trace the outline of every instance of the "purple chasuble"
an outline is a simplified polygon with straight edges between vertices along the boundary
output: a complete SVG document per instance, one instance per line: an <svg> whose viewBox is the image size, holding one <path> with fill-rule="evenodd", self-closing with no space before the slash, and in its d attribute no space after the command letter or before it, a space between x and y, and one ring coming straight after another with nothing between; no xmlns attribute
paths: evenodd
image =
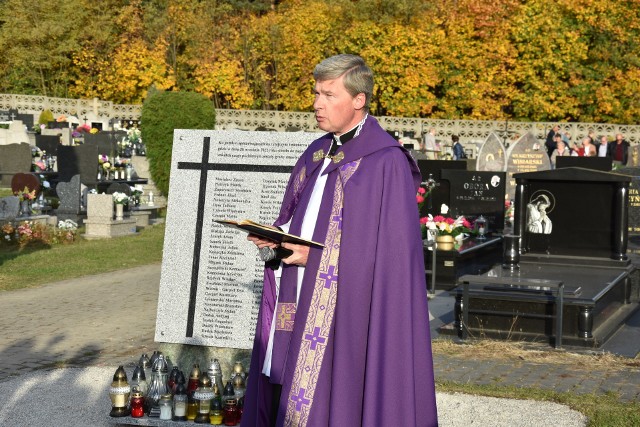
<svg viewBox="0 0 640 427"><path fill-rule="evenodd" d="M338 150L336 158L324 171L328 178L312 240L326 243L324 248L311 248L292 327L285 347L274 345L274 356L283 367L278 380L282 387L277 426L368 426L379 425L416 426L437 426L437 419L422 245L415 196L420 177L417 167L406 151L382 129L370 115L358 136ZM269 378L261 374L269 333L270 323L276 309L273 273L267 269L255 340L242 422L242 426L268 426L271 397ZM291 176L277 224L303 216L308 196L322 161L317 151L327 152L332 135L326 135L312 143L299 160ZM280 286L295 286L295 274L287 275L284 271Z"/></svg>

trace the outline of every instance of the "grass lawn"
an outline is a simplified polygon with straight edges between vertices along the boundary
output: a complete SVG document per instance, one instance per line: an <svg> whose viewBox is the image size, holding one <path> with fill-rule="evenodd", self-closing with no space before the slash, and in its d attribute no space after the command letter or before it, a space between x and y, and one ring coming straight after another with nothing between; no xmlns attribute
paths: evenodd
<svg viewBox="0 0 640 427"><path fill-rule="evenodd" d="M76 243L47 246L27 247L21 250L0 246L0 291L32 287L56 281L100 273L135 267L141 265L161 262L164 233L164 224L145 228L137 235L110 239L84 240L79 236Z"/></svg>
<svg viewBox="0 0 640 427"><path fill-rule="evenodd" d="M0 298L4 291L36 286L61 280L129 268L142 265L161 262L164 236L164 224L147 228L137 235L111 239L86 241L81 238L74 244L27 248L20 251L0 246ZM497 397L551 401L566 405L588 416L590 427L640 426L640 404L620 402L615 395L587 395L555 392L550 390L487 385L465 384L438 382L437 386L438 392L456 392ZM544 347L533 350L518 343L501 342L485 340L463 345L452 344L450 340L438 339L433 342L433 353L478 359L500 358L533 360L542 363L569 363L589 369L604 367L623 369L639 369L640 359L617 358L610 355L598 357L559 352Z"/></svg>

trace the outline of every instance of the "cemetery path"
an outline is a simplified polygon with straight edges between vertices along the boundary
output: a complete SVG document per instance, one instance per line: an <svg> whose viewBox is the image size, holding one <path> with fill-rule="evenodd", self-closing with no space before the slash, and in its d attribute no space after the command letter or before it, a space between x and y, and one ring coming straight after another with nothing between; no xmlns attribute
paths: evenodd
<svg viewBox="0 0 640 427"><path fill-rule="evenodd" d="M54 377L53 383L72 381L78 388L75 393L82 393L86 385L78 386L78 382L90 381L104 393L118 364L131 367L143 352L151 353L155 349L154 334L160 275L160 263L124 270L57 282L36 288L4 292L0 296L0 382L0 391L4 387L13 387L15 382ZM434 361L437 381L532 387L579 393L617 393L622 400L640 402L640 369L614 370L578 369L560 364L551 365L504 359L486 360L470 360L444 354L435 354ZM449 310L448 296L443 292L430 301L435 317L432 328L437 327L439 319L448 315L436 310ZM84 368L80 369L42 369L59 367ZM100 372L101 377L90 377L93 371ZM99 404L108 408L108 397ZM70 372L70 377L63 381L64 372ZM0 426L4 415L0 409ZM445 399L448 395L442 394L438 399ZM17 399L25 396L12 396Z"/></svg>

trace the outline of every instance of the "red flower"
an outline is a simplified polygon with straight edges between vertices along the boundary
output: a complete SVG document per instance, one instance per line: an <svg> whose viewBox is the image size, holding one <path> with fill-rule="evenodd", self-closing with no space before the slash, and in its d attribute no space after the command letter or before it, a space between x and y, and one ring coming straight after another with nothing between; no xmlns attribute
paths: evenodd
<svg viewBox="0 0 640 427"><path fill-rule="evenodd" d="M471 228L471 223L466 219L465 218L462 222L462 225L467 228Z"/></svg>
<svg viewBox="0 0 640 427"><path fill-rule="evenodd" d="M438 215L433 218L433 221L437 223L437 222L441 222L445 221L445 219L442 215Z"/></svg>
<svg viewBox="0 0 640 427"><path fill-rule="evenodd" d="M444 219L446 223L451 225L452 224L456 221L452 218L449 217Z"/></svg>
<svg viewBox="0 0 640 427"><path fill-rule="evenodd" d="M426 189L422 187L419 187L418 189L418 193L422 195L426 193Z"/></svg>
<svg viewBox="0 0 640 427"><path fill-rule="evenodd" d="M424 217L420 218L420 224L427 224L427 223L429 220L429 218L427 217Z"/></svg>
<svg viewBox="0 0 640 427"><path fill-rule="evenodd" d="M417 203L421 203L424 202L424 197L418 194L417 196L416 194L416 199Z"/></svg>

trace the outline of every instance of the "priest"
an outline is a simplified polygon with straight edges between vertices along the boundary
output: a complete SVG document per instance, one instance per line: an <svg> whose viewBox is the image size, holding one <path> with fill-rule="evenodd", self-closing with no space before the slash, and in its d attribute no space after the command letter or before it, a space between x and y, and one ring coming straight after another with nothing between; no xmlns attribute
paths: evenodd
<svg viewBox="0 0 640 427"><path fill-rule="evenodd" d="M437 426L437 418L422 244L415 196L420 180L419 170L407 151L390 136L368 112L373 90L373 73L360 56L342 54L325 59L315 67L315 115L319 128L327 133L310 144L294 167L275 226L294 234L321 244L308 246L283 243L284 259L267 265L242 420L242 426ZM277 248L276 242L250 235L249 239L260 248Z"/></svg>

